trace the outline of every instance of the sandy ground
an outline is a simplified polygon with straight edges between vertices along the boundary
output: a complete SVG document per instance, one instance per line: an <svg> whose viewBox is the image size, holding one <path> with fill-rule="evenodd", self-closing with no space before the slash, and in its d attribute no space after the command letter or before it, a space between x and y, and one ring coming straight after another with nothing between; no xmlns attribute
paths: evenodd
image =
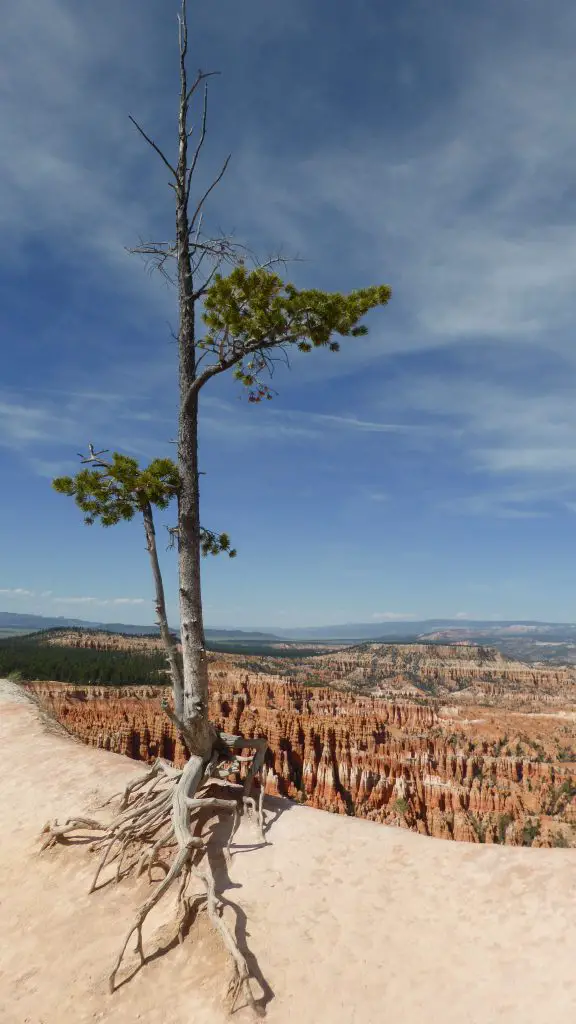
<svg viewBox="0 0 576 1024"><path fill-rule="evenodd" d="M234 903L224 911L250 952L250 961L269 994L267 1017L270 1024L423 1024L543 1024L572 1024L576 1019L576 857L574 851L483 847L428 839L409 832L269 800L270 846L253 849L249 825L242 826L225 897ZM39 855L37 835L47 818L64 818L110 795L143 769L126 758L90 748L46 728L33 705L17 701L18 689L0 681L0 738L2 757L0 780L0 1024L81 1024L98 1021L120 1024L220 1024L226 1019L219 1000L228 962L201 916L184 942L153 958L111 997L105 980L136 908L148 891L147 882L127 882L87 896L95 861L85 848L59 848ZM170 944L164 927L169 907L147 932L146 953ZM250 1019L244 1008L231 1018L241 1024Z"/></svg>

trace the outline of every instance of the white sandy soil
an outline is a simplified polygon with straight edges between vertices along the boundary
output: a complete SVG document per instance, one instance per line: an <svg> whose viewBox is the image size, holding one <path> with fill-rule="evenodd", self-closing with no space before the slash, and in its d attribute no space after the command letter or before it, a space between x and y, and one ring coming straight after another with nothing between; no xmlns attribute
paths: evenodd
<svg viewBox="0 0 576 1024"><path fill-rule="evenodd" d="M268 1024L488 1024L573 1024L576 1019L576 851L570 850L523 849L475 846L430 839L405 831L268 800L269 847L254 849L248 823L239 834L226 896L239 909L225 908L226 919L234 923L269 996ZM96 863L85 847L59 848L39 854L38 833L47 819L66 817L93 807L144 770L142 765L120 756L91 748L47 728L33 705L19 699L18 688L0 681L0 836L0 1024L81 1024L98 1021L114 1024L222 1024L227 1019L219 999L228 971L228 961L201 914L184 943L153 959L112 996L107 991L107 977L135 910L149 892L147 880L129 881L86 895ZM168 905L144 934L147 955L170 941ZM251 1016L242 1008L230 1020L245 1024Z"/></svg>

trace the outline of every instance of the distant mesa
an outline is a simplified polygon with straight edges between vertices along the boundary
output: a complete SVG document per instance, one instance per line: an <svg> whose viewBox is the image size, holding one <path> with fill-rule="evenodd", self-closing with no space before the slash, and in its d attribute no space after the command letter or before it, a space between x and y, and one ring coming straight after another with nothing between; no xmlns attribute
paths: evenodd
<svg viewBox="0 0 576 1024"><path fill-rule="evenodd" d="M138 625L122 623L108 623L69 618L63 616L53 617L29 614L6 612L0 612L0 632L6 633L10 630L21 632L33 632L41 630L64 629L98 630L111 633L118 633L127 635L159 636L159 627L152 625ZM253 639L267 641L281 639L270 632L251 631L239 629L206 629L206 635L215 639L226 640L242 639L247 640ZM174 634L178 635L178 630L173 629Z"/></svg>
<svg viewBox="0 0 576 1024"><path fill-rule="evenodd" d="M252 645L254 653L264 653L266 648L289 653L292 646L298 644L304 652L314 646L318 651L365 642L412 644L478 645L495 648L512 659L533 663L576 664L576 625L572 623L550 623L534 621L472 621L431 619L413 622L365 623L296 629L276 628L252 628L206 629L207 645L231 652ZM69 628L85 630L98 630L130 636L160 636L157 626L120 623L105 623L59 617L0 612L0 637L54 628Z"/></svg>

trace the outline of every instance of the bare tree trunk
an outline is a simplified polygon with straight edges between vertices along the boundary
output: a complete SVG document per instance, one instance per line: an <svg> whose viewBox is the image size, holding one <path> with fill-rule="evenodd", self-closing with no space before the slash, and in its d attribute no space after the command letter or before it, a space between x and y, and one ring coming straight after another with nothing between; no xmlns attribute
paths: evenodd
<svg viewBox="0 0 576 1024"><path fill-rule="evenodd" d="M208 667L203 622L201 592L201 567L197 433L197 396L194 401L181 416L179 438L179 466L182 482L178 514L179 576L181 640L182 645L184 686L183 713L183 722L196 738L194 753L209 758L215 737L215 731L208 724Z"/></svg>
<svg viewBox="0 0 576 1024"><path fill-rule="evenodd" d="M184 694L183 675L178 653L176 640L170 630L167 617L164 589L158 557L152 507L148 502L142 510L147 542L147 548L149 553L155 588L157 621L169 664L173 688L175 713L178 718L182 721L184 706Z"/></svg>
<svg viewBox="0 0 576 1024"><path fill-rule="evenodd" d="M183 720L189 737L194 739L194 748L190 751L208 762L217 736L208 719L208 672L201 599L201 550L198 459L198 397L196 393L190 402L190 388L196 378L195 302L189 232L188 203L189 176L187 147L188 139L187 119L189 94L186 73L187 27L183 17L180 28L180 68L181 90L179 112L179 150L175 190L176 202L176 230L179 312L179 385L180 389L178 459L181 482L178 513L179 587L181 637L184 685Z"/></svg>

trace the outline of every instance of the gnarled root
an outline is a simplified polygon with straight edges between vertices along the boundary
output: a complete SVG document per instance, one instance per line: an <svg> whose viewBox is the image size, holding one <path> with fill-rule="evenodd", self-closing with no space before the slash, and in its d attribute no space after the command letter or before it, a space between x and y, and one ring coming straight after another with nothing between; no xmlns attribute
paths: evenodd
<svg viewBox="0 0 576 1024"><path fill-rule="evenodd" d="M111 993L116 989L116 978L130 940L136 934L136 950L142 966L145 962L142 935L143 922L178 878L180 883L178 893L178 937L181 942L192 903L202 901L213 925L219 933L232 959L233 973L228 990L230 1009L235 1008L240 992L256 1014L263 1015L263 1010L252 994L248 966L234 936L223 919L221 905L208 859L204 856L209 839L192 831L199 826L198 815L205 812L231 815L231 826L223 852L228 866L231 861L230 846L239 824L241 813L246 811L256 830L261 842L265 843L262 814L265 779L261 778L260 797L257 804L251 793L254 776L263 769L267 741L220 734L209 762L194 754L181 771L159 758L143 776L127 785L123 793L110 798L103 807L120 796L117 812L109 824L82 817L72 818L61 824L55 822L44 825L42 850L86 831L90 833L90 849L101 853L89 892L113 881L117 882L133 871L138 878L145 870L151 883L153 868L161 868L165 875L141 907L126 937L109 979ZM219 799L205 791L210 780L227 778L244 763L250 764L240 799ZM202 882L205 893L186 895L192 876ZM99 884L103 870L114 865L115 869L104 883ZM251 757L239 757L237 751L250 748L257 752Z"/></svg>
<svg viewBox="0 0 576 1024"><path fill-rule="evenodd" d="M250 748L256 751L252 757L246 758L236 755L236 763L250 762L244 785L243 804L255 826L257 830L259 839L262 843L266 844L263 828L263 802L266 780L265 758L267 747L267 741L262 738L247 739L241 736L237 736L221 733L220 738L228 750L233 751ZM259 771L261 775L260 793L258 807L251 795L254 779Z"/></svg>

